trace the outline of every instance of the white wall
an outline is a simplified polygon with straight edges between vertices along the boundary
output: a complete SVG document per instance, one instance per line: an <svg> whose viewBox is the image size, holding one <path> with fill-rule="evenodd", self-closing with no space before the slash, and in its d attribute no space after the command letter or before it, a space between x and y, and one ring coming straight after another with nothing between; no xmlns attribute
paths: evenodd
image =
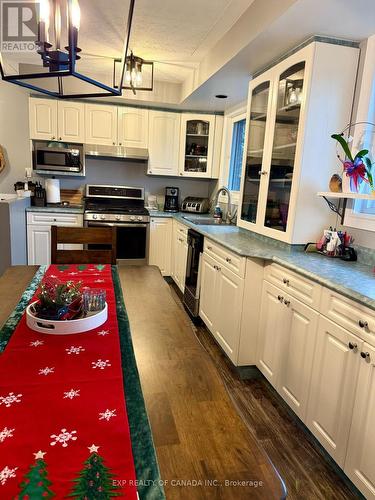
<svg viewBox="0 0 375 500"><path fill-rule="evenodd" d="M28 107L28 92L13 84L7 83L0 80L0 144L5 151L7 161L7 165L4 171L0 175L0 193L13 192L14 190L13 184L18 180L24 180L25 167L31 167L31 158L29 150L29 130Z"/></svg>

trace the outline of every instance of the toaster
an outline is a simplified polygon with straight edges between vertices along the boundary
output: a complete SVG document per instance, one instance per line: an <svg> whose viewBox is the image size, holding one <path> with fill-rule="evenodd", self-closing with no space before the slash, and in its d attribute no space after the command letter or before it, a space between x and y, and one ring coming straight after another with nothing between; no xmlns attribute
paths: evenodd
<svg viewBox="0 0 375 500"><path fill-rule="evenodd" d="M206 213L209 211L209 206L210 206L208 198L194 197L186 197L183 201L181 207L181 211L183 212Z"/></svg>

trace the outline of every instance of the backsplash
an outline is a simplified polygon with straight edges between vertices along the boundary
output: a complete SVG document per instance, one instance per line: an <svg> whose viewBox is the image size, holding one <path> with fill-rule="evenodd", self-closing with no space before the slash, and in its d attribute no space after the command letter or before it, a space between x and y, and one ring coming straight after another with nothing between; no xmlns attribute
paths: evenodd
<svg viewBox="0 0 375 500"><path fill-rule="evenodd" d="M144 187L146 194L164 195L166 185L180 188L180 200L187 196L193 196L210 197L215 187L217 181L208 179L193 179L156 176L150 176L146 174L147 168L147 163L105 159L88 158L86 161L86 174L85 178L64 178L60 180L61 188L66 189L77 189L87 184L98 184L125 185L139 187Z"/></svg>

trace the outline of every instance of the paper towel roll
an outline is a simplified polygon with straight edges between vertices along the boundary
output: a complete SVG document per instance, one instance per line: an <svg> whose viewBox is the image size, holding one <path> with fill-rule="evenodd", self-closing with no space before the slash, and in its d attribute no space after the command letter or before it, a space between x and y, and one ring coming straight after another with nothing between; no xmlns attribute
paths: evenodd
<svg viewBox="0 0 375 500"><path fill-rule="evenodd" d="M58 179L46 179L45 184L47 203L60 203L60 180Z"/></svg>

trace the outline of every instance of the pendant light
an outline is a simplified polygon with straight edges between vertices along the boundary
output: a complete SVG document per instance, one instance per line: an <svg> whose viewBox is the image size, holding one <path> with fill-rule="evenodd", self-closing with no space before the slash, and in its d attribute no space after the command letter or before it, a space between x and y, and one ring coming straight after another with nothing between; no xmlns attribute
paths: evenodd
<svg viewBox="0 0 375 500"><path fill-rule="evenodd" d="M78 55L83 51L78 46L78 38L81 22L81 13L78 0L40 0L37 39L35 43L36 51L40 58L39 67L36 67L34 54L26 53L17 53L16 64L10 59L11 63L5 64L4 54L0 54L0 72L3 80L51 96L61 98L82 98L87 97L118 96L122 94L129 41L134 9L135 0L129 0L129 7L124 28L125 37L121 49L122 59L112 59L119 64L119 85L115 87L96 78L88 76L87 71L77 71L77 61L86 62L86 67L94 71L87 55L88 65L84 55ZM65 40L68 45L63 46L63 23L65 16L67 26ZM143 65L137 62L134 71L140 74ZM112 72L109 66L108 82L112 77ZM142 81L140 76L135 75L136 82ZM32 64L28 63L30 56L34 58ZM14 70L6 72L6 66ZM19 61L24 55L26 61ZM15 66L19 71L14 71ZM36 70L30 72L30 68ZM99 68L103 72L103 68Z"/></svg>
<svg viewBox="0 0 375 500"><path fill-rule="evenodd" d="M125 72L122 89L131 90L136 94L136 90L151 91L153 90L153 79L154 63L151 61L147 61L134 55L132 51L131 51L130 55L126 57ZM118 68L115 66L122 61L117 59L114 63L114 80L113 85L115 88L119 88L119 83L117 83Z"/></svg>

